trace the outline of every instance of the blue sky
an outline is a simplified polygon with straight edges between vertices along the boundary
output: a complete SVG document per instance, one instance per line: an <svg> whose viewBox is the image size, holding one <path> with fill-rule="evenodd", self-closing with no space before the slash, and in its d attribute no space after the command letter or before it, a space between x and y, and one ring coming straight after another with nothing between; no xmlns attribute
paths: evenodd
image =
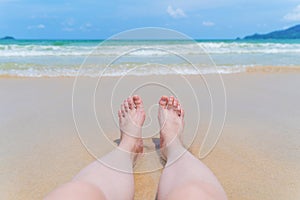
<svg viewBox="0 0 300 200"><path fill-rule="evenodd" d="M125 30L135 28L146 27L163 27L177 30L197 39L227 39L245 36L256 32L262 33L285 28L300 23L300 0L186 0L151 0L147 1L141 0L108 0L104 1L98 0L76 0L72 1L60 0L45 1L31 0L0 0L0 36L11 35L17 38L32 39L104 39Z"/></svg>

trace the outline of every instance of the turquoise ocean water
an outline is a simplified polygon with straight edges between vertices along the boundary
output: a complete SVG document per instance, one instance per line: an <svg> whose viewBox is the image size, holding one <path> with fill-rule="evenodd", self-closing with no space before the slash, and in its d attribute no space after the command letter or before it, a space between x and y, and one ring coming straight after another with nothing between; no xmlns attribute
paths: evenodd
<svg viewBox="0 0 300 200"><path fill-rule="evenodd" d="M99 74L107 76L120 76L128 73L134 75L171 74L184 74L235 73L242 72L251 67L266 66L300 67L300 40L276 40L256 41L234 40L197 40L193 41L173 40L115 40L111 41L95 40L0 40L0 75L7 75L25 77L40 77L75 76L79 75L84 76L99 76Z"/></svg>

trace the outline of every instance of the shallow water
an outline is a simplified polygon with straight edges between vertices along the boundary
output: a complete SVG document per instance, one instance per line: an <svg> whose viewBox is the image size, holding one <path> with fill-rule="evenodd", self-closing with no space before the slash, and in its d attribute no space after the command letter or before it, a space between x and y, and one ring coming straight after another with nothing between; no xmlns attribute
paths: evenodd
<svg viewBox="0 0 300 200"><path fill-rule="evenodd" d="M271 66L296 67L300 66L300 40L268 40L264 41L214 40L199 41L162 40L158 41L152 40L138 40L134 41L118 40L109 41L99 40L12 40L8 41L2 40L0 43L0 75L4 75L34 77L48 76L52 77L61 76L75 76L79 74L83 76L97 76L101 74L105 76L119 76L129 73L133 75L172 74L197 74L220 73L232 73L243 72L250 68L260 66Z"/></svg>

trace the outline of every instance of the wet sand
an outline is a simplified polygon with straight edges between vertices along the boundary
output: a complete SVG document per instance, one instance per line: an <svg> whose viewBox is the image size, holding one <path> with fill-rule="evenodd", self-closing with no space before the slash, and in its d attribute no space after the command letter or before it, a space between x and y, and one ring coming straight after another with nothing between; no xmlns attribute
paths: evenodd
<svg viewBox="0 0 300 200"><path fill-rule="evenodd" d="M162 166L153 142L150 138L157 138L156 104L160 95L172 93L167 88L174 92L180 99L186 111L186 144L193 142L189 149L194 155L199 156L199 150L207 131L212 129L210 140L203 145L206 150L213 144L217 132L221 125L225 102L222 95L223 89L220 84L220 79L215 75L208 75L204 79L198 76L157 76L114 78L102 78L100 84L96 87L97 80L90 78L80 78L75 88L73 110L72 105L73 78L0 78L0 132L1 136L0 145L0 199L40 199L57 186L69 180L82 168L94 160L112 149L119 134L116 122L116 112L120 102L136 89L135 93L141 95L148 110L145 131L145 150L148 155L138 162L135 168L135 172L144 172L135 175L136 183L136 199L155 199L156 190ZM201 160L210 167L219 179L230 199L300 199L300 193L300 89L300 73L279 72L273 73L246 73L222 75L226 91L227 103L226 119L221 136L212 152ZM210 124L211 118L219 123ZM73 119L74 115L77 128L77 132ZM213 99L213 106L211 106L211 96Z"/></svg>

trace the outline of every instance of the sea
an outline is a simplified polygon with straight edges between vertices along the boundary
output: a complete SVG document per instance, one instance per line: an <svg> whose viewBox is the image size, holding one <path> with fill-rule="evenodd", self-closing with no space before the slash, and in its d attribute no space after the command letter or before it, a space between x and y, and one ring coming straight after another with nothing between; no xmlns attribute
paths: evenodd
<svg viewBox="0 0 300 200"><path fill-rule="evenodd" d="M221 40L0 40L0 76L35 77L67 77L84 76L95 77L99 76L148 75L181 74L184 75L196 74L227 73L241 73L252 69L271 68L299 68L300 64L300 40Z"/></svg>

